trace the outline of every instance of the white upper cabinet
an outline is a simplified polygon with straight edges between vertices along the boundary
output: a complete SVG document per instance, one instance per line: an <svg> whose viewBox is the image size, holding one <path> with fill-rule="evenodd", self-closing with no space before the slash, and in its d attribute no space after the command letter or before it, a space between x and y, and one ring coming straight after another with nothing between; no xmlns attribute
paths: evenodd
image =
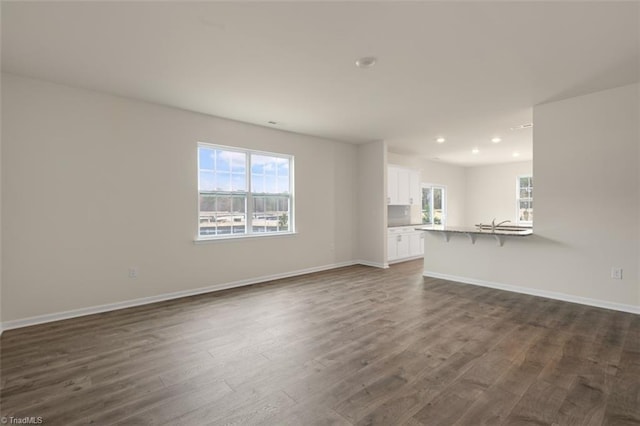
<svg viewBox="0 0 640 426"><path fill-rule="evenodd" d="M387 204L392 205L399 204L398 199L398 186L399 182L398 169L389 165L388 169L387 180Z"/></svg>
<svg viewBox="0 0 640 426"><path fill-rule="evenodd" d="M411 204L410 199L410 171L406 169L397 169L398 178L397 197L397 204Z"/></svg>
<svg viewBox="0 0 640 426"><path fill-rule="evenodd" d="M414 205L421 205L422 192L421 189L421 176L419 171L410 171L409 176L409 204Z"/></svg>
<svg viewBox="0 0 640 426"><path fill-rule="evenodd" d="M417 205L421 203L420 171L388 165L387 182L387 204L394 205Z"/></svg>

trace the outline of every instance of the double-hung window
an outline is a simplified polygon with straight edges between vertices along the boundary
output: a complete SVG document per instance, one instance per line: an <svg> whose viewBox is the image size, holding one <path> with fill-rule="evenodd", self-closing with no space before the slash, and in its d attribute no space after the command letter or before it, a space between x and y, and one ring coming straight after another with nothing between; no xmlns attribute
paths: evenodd
<svg viewBox="0 0 640 426"><path fill-rule="evenodd" d="M532 225L533 219L533 176L519 176L517 182L517 210L518 224L525 225Z"/></svg>
<svg viewBox="0 0 640 426"><path fill-rule="evenodd" d="M198 147L198 181L199 205L198 239L255 235L262 235L293 232L293 157L289 155L253 151L236 148L200 143Z"/></svg>

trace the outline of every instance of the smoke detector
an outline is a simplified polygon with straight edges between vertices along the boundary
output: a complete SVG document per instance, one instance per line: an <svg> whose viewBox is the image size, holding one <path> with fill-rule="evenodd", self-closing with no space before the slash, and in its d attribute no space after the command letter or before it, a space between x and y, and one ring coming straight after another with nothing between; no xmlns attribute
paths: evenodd
<svg viewBox="0 0 640 426"><path fill-rule="evenodd" d="M369 57L363 57L358 59L355 63L357 67L362 68L370 68L374 66L377 62L377 58L372 56L367 56Z"/></svg>

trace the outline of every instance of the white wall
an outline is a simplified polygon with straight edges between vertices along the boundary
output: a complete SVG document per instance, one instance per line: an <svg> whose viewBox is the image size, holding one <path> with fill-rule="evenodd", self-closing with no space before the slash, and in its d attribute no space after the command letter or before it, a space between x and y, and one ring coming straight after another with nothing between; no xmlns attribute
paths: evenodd
<svg viewBox="0 0 640 426"><path fill-rule="evenodd" d="M2 189L2 177L3 175L2 160L2 108L0 101L0 336L3 330L2 297L2 286L3 288L2 279L3 275L2 260ZM2 88L1 79L0 80L0 97L2 93ZM1 18L1 13L2 7L0 7L0 20Z"/></svg>
<svg viewBox="0 0 640 426"><path fill-rule="evenodd" d="M447 225L452 226L459 226L464 225L466 199L465 201L466 184L464 167L435 162L417 157L403 155L389 152L388 155L388 163L402 166L421 171L421 179L423 183L437 184L446 186L447 208Z"/></svg>
<svg viewBox="0 0 640 426"><path fill-rule="evenodd" d="M466 168L466 197L465 224L470 225L481 223L490 223L494 217L499 221L510 220L514 225L517 221L516 188L518 175L532 175L532 161L472 167Z"/></svg>
<svg viewBox="0 0 640 426"><path fill-rule="evenodd" d="M2 300L2 278L3 274L2 263L2 189L2 177L3 173L2 162L2 108L1 101L0 103L0 336L2 333L3 329ZM2 92L2 88L1 79L0 80L0 97Z"/></svg>
<svg viewBox="0 0 640 426"><path fill-rule="evenodd" d="M279 131L89 91L3 74L2 79L2 174L2 258L3 322L140 298L350 262L355 258L355 219L357 148L352 145ZM297 235L194 244L197 222L196 142L202 141L295 155L296 215ZM139 266L139 278L130 280L127 273L130 266Z"/></svg>
<svg viewBox="0 0 640 426"><path fill-rule="evenodd" d="M378 267L386 267L387 241L386 235L387 217L386 192L386 178L387 148L383 140L359 145L357 149L358 153L358 177L357 200L358 207L357 219L357 258L361 263Z"/></svg>
<svg viewBox="0 0 640 426"><path fill-rule="evenodd" d="M631 85L534 107L535 236L523 238L511 238L500 248L492 238L479 238L474 246L463 236L454 236L448 244L439 236L429 232L426 239L425 275L445 277L486 285L505 286L519 291L566 296L570 299L640 312L640 289L638 269L640 228L640 179L638 175L640 165L639 95L638 85ZM611 280L610 275L611 266L623 267L624 280Z"/></svg>

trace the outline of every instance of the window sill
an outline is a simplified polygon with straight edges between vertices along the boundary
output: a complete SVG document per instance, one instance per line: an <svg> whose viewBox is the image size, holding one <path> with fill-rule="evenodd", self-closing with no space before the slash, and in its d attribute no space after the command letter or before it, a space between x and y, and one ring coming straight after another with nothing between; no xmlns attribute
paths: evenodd
<svg viewBox="0 0 640 426"><path fill-rule="evenodd" d="M193 240L194 244L204 244L220 242L232 240L254 239L267 238L274 238L287 237L292 236L298 233L294 231L292 232L266 233L256 234L251 234L231 235L227 236L205 237L198 237Z"/></svg>

